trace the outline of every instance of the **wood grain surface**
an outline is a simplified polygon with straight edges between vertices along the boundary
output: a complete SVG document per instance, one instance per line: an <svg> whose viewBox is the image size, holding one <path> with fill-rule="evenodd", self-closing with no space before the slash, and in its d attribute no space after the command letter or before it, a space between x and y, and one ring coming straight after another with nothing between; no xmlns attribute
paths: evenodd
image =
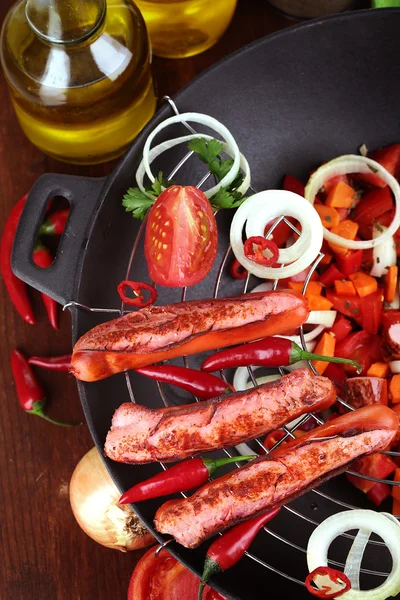
<svg viewBox="0 0 400 600"><path fill-rule="evenodd" d="M69 480L76 464L93 445L87 426L75 429L62 430L42 420L26 414L19 407L10 370L10 351L16 347L31 355L55 355L71 351L70 313L62 313L60 332L54 332L49 325L38 292L31 293L37 320L34 326L27 325L14 310L2 281L0 285L0 321L1 333L0 390L1 404L0 433L0 508L1 512L0 581L0 600L125 600L130 574L144 551L124 554L101 547L86 536L77 525L71 512L68 497ZM27 191L42 173L53 172L99 176L111 171L113 164L91 167L69 166L47 157L27 140L19 127L10 102L4 77L0 76L0 231L15 201ZM153 58L153 71L158 97L174 94L203 70L237 49L269 33L291 25L295 22L278 13L266 0L239 0L234 18L224 37L212 48L199 56L177 60ZM79 421L83 418L75 381L68 374L39 371L50 400L49 415L68 421ZM9 0L0 0L0 26L13 1Z"/></svg>

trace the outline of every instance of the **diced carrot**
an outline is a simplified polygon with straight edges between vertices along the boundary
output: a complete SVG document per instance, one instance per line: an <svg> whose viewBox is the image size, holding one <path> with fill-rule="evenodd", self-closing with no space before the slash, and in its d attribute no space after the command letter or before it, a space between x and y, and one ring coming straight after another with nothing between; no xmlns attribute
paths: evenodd
<svg viewBox="0 0 400 600"><path fill-rule="evenodd" d="M384 297L385 301L391 303L394 299L397 287L398 277L398 266L389 266L385 278L385 288Z"/></svg>
<svg viewBox="0 0 400 600"><path fill-rule="evenodd" d="M400 403L400 374L396 374L391 378L389 386L389 392L391 403L394 404Z"/></svg>
<svg viewBox="0 0 400 600"><path fill-rule="evenodd" d="M338 181L330 190L326 199L325 204L330 207L350 208L355 201L355 190L349 185L343 181Z"/></svg>
<svg viewBox="0 0 400 600"><path fill-rule="evenodd" d="M400 501L399 501L394 498L393 497L392 513L393 515L400 516Z"/></svg>
<svg viewBox="0 0 400 600"><path fill-rule="evenodd" d="M334 356L335 347L336 341L334 336L326 332L321 336L321 337L314 350L314 353L325 356L332 357ZM330 363L327 362L315 360L312 362L315 368L319 375L322 375Z"/></svg>
<svg viewBox="0 0 400 600"><path fill-rule="evenodd" d="M400 486L393 486L392 491L392 495L394 499L398 502L400 502ZM396 482L400 482L400 468L395 469L394 477L394 481Z"/></svg>
<svg viewBox="0 0 400 600"><path fill-rule="evenodd" d="M332 227L331 232L336 234L346 239L351 240L355 240L358 230L358 224L353 221L349 219L340 222L336 227ZM348 253L349 249L343 246L334 243L328 242L331 249L336 253L342 256L346 255Z"/></svg>
<svg viewBox="0 0 400 600"><path fill-rule="evenodd" d="M356 296L357 294L356 290L352 282L351 281L343 280L335 280L334 282L335 290L336 294L340 296Z"/></svg>
<svg viewBox="0 0 400 600"><path fill-rule="evenodd" d="M325 253L322 259L321 259L319 264L322 265L328 265L332 262L333 256L332 254L326 253Z"/></svg>
<svg viewBox="0 0 400 600"><path fill-rule="evenodd" d="M381 362L372 363L367 372L367 376L369 377L373 377L384 378L388 377L390 370L389 365L385 363Z"/></svg>
<svg viewBox="0 0 400 600"><path fill-rule="evenodd" d="M319 295L311 295L307 296L309 308L311 310L329 310L332 308L333 304L328 299L323 296Z"/></svg>
<svg viewBox="0 0 400 600"><path fill-rule="evenodd" d="M340 220L340 216L338 212L332 207L328 206L322 205L314 205L315 209L319 215L323 226L328 229L335 227L339 224Z"/></svg>
<svg viewBox="0 0 400 600"><path fill-rule="evenodd" d="M377 291L378 287L377 280L373 277L361 271L357 272L349 275L349 279L352 281L357 292L360 297L364 297L369 295Z"/></svg>
<svg viewBox="0 0 400 600"><path fill-rule="evenodd" d="M322 284L316 281L309 281L306 289L305 296L307 297L311 295L315 295L316 296L320 295L323 287ZM295 282L289 281L288 285L290 289L293 289L302 292L303 287L304 283L300 282Z"/></svg>

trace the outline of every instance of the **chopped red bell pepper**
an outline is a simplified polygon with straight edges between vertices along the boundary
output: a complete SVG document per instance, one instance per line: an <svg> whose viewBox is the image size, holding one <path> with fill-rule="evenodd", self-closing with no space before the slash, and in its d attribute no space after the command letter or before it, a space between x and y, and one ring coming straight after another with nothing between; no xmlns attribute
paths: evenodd
<svg viewBox="0 0 400 600"><path fill-rule="evenodd" d="M333 262L320 277L320 281L325 287L329 287L333 286L335 280L340 280L345 279L345 275L341 272Z"/></svg>
<svg viewBox="0 0 400 600"><path fill-rule="evenodd" d="M352 219L361 226L368 226L382 215L393 208L393 199L389 187L383 188L375 188L365 193L361 200L355 208L352 214Z"/></svg>
<svg viewBox="0 0 400 600"><path fill-rule="evenodd" d="M271 239L278 247L282 247L292 235L294 233L291 227L282 220L275 228L268 239ZM267 235L276 220L275 219L266 224L264 231L264 235ZM286 219L296 227L296 220L292 218Z"/></svg>
<svg viewBox="0 0 400 600"><path fill-rule="evenodd" d="M361 474L378 479L387 479L396 469L396 463L387 455L381 453L377 453L362 458L358 460L351 465L350 470L354 471ZM368 493L374 486L377 482L355 476L347 473L346 475L349 481L356 487L365 493Z"/></svg>
<svg viewBox="0 0 400 600"><path fill-rule="evenodd" d="M289 174L287 174L284 179L283 184L283 188L284 190L293 192L300 195L304 197L305 189L305 185L299 180L293 176Z"/></svg>
<svg viewBox="0 0 400 600"><path fill-rule="evenodd" d="M326 292L326 296L329 301L333 304L333 309L338 311L344 315L348 317L352 318L360 325L362 325L362 318L361 309L362 307L361 298L354 296L339 296L332 290L328 289Z"/></svg>
<svg viewBox="0 0 400 600"><path fill-rule="evenodd" d="M363 249L357 250L349 250L346 255L336 255L336 260L337 266L340 272L342 272L344 276L350 275L360 270L361 265L363 261Z"/></svg>
<svg viewBox="0 0 400 600"><path fill-rule="evenodd" d="M372 488L367 494L368 499L372 501L378 507L385 499L391 495L391 489L389 485L384 483L376 483Z"/></svg>
<svg viewBox="0 0 400 600"><path fill-rule="evenodd" d="M334 334L337 343L338 343L345 339L352 331L353 327L351 321L339 313L336 318L334 325L330 328L329 333Z"/></svg>
<svg viewBox="0 0 400 600"><path fill-rule="evenodd" d="M377 291L362 298L361 312L362 314L362 328L368 333L373 334L377 334L381 324L382 320L383 305L382 298L382 291L378 289Z"/></svg>
<svg viewBox="0 0 400 600"><path fill-rule="evenodd" d="M336 345L335 351L335 355L344 358L351 358L359 363L362 368L360 375L365 375L373 362L377 362L382 359L382 355L380 343L380 337L377 335L371 335L362 330L351 334L346 338ZM354 368L346 365L344 370L349 374L356 375L356 372Z"/></svg>
<svg viewBox="0 0 400 600"><path fill-rule="evenodd" d="M400 144L396 144L382 148L370 154L370 158L378 162L395 177L398 178L400 174ZM375 186L383 189L387 185L378 175L372 172L370 173L357 174L357 178L366 181Z"/></svg>
<svg viewBox="0 0 400 600"><path fill-rule="evenodd" d="M338 395L341 396L343 395L344 384L347 378L346 374L342 366L334 363L330 363L324 373L324 376L328 377L331 380L335 387Z"/></svg>
<svg viewBox="0 0 400 600"><path fill-rule="evenodd" d="M349 184L348 176L345 174L341 174L343 175L338 175L330 178L326 181L324 183L324 188L325 192L329 192L332 188L336 186L336 184L340 182L344 183Z"/></svg>

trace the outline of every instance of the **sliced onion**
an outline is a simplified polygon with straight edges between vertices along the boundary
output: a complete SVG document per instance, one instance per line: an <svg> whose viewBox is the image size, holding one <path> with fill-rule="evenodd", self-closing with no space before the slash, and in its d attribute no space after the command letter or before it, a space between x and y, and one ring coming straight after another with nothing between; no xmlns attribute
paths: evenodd
<svg viewBox="0 0 400 600"><path fill-rule="evenodd" d="M342 596L344 600L385 600L391 596L396 596L400 591L400 528L390 519L384 513L380 513L370 510L355 509L335 514L323 521L314 531L310 537L307 549L307 560L309 572L321 566L328 566L328 551L331 544L337 537L347 531L356 529L368 533L373 532L382 538L392 556L392 569L386 581L376 588L369 590L361 590L353 588ZM355 555L356 547L350 561L355 565L362 562ZM357 547L363 550L364 535L357 540ZM352 579L356 581L355 573L352 568Z"/></svg>
<svg viewBox="0 0 400 600"><path fill-rule="evenodd" d="M239 454L243 456L249 456L254 455L254 450L249 447L246 443L241 443L235 447Z"/></svg>
<svg viewBox="0 0 400 600"><path fill-rule="evenodd" d="M359 151L362 156L366 157L368 154L368 149L366 145L364 144L363 144L359 147Z"/></svg>
<svg viewBox="0 0 400 600"><path fill-rule="evenodd" d="M395 360L397 361L391 361L389 364L390 369L392 373L396 374L400 373L400 360Z"/></svg>
<svg viewBox="0 0 400 600"><path fill-rule="evenodd" d="M280 279L290 277L299 273L309 266L316 258L322 246L323 234L321 221L317 212L304 198L295 193L283 190L268 190L256 194L245 201L238 209L232 221L230 235L232 249L236 258L244 268L257 277L265 279ZM289 265L277 268L262 266L250 260L245 256L242 238L243 229L245 225L247 235L254 231L260 231L260 223L269 222L283 215L296 218L301 224L302 231L300 238L291 248L280 250L279 257L280 262L283 252L297 251L300 246L302 250L301 256ZM250 235L264 235L264 229L261 225L261 233ZM262 220L259 220L259 213L262 209Z"/></svg>
<svg viewBox="0 0 400 600"><path fill-rule="evenodd" d="M332 327L335 321L337 315L337 311L331 310L320 310L318 311L310 311L309 317L306 322L308 324L313 324L322 325L327 328Z"/></svg>
<svg viewBox="0 0 400 600"><path fill-rule="evenodd" d="M253 289L252 288L251 293L262 292L267 291L271 291L273 288L273 282L267 282L260 284Z"/></svg>
<svg viewBox="0 0 400 600"><path fill-rule="evenodd" d="M391 235L382 243L373 248L373 266L370 273L373 276L379 278L386 274L388 266L396 265L397 259L396 248L394 239ZM377 238L388 228L381 226L377 226L376 223L373 227L373 239Z"/></svg>
<svg viewBox="0 0 400 600"><path fill-rule="evenodd" d="M396 232L400 225L400 186L396 179L381 165L377 162L367 157L354 155L345 155L334 159L323 165L312 174L305 188L305 197L309 202L313 204L317 194L327 180L340 175L355 173L376 173L390 188L394 195L396 207L395 214L392 222L384 233L372 240L347 240L323 227L323 236L329 242L354 250L372 248L382 243Z"/></svg>
<svg viewBox="0 0 400 600"><path fill-rule="evenodd" d="M215 194L222 188L231 185L237 176L241 165L245 173L245 180L238 190L241 194L246 192L250 184L250 171L249 166L245 158L241 156L236 141L228 129L221 123L211 116L198 113L184 113L169 118L158 125L147 138L143 151L143 159L136 176L139 188L143 191L143 186L144 170L151 182L156 181L149 164L158 156L165 151L177 145L191 140L197 138L212 139L211 137L200 133L180 137L161 143L151 151L151 144L156 135L165 128L171 125L178 123L194 122L208 127L216 131L224 140L223 148L233 159L232 167L219 183L213 186L204 193L209 198Z"/></svg>
<svg viewBox="0 0 400 600"><path fill-rule="evenodd" d="M241 366L237 368L234 375L233 382L233 386L236 391L240 391L249 389L254 386L250 378L248 367ZM280 378L280 374L273 374L260 377L256 377L257 384L259 385L273 381L274 381ZM262 367L254 366L252 368L253 372Z"/></svg>

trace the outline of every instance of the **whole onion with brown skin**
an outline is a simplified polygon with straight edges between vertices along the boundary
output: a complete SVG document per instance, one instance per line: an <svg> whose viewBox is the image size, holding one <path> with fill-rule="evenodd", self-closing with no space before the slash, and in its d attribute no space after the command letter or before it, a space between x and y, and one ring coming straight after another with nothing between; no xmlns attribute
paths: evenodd
<svg viewBox="0 0 400 600"><path fill-rule="evenodd" d="M150 546L156 541L132 510L129 505L119 505L120 492L113 482L95 446L82 458L76 467L71 478L69 491L71 508L78 523L88 536L103 546L125 552Z"/></svg>

